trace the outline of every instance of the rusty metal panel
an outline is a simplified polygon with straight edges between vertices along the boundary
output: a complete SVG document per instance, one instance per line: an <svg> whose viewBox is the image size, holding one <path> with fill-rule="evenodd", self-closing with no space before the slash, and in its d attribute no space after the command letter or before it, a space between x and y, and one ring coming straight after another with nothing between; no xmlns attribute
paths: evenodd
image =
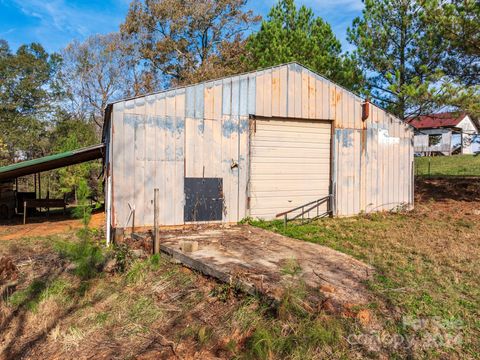
<svg viewBox="0 0 480 360"><path fill-rule="evenodd" d="M296 98L295 89L295 80L296 74L294 64L289 64L288 66L287 77L287 117L291 117L291 118L295 117L295 96Z"/></svg>
<svg viewBox="0 0 480 360"><path fill-rule="evenodd" d="M306 119L309 117L309 74L307 69L301 68L301 116L299 117Z"/></svg>
<svg viewBox="0 0 480 360"><path fill-rule="evenodd" d="M282 66L279 70L279 108L278 115L273 114L273 116L286 117L287 117L288 110L288 94L287 96L288 88L288 67L284 66Z"/></svg>
<svg viewBox="0 0 480 360"><path fill-rule="evenodd" d="M316 78L313 73L309 72L308 75L308 118L311 119L315 119L316 117Z"/></svg>
<svg viewBox="0 0 480 360"><path fill-rule="evenodd" d="M264 93L265 85L264 87L265 78L264 71L261 71L257 73L256 80L256 110L255 115L262 116L266 115L265 114L264 107Z"/></svg>
<svg viewBox="0 0 480 360"><path fill-rule="evenodd" d="M264 70L264 80L263 85L264 89L263 96L263 116L270 117L272 116L272 69L266 69L268 70Z"/></svg>
<svg viewBox="0 0 480 360"><path fill-rule="evenodd" d="M302 88L303 88L302 83L302 68L298 64L294 64L294 117L298 118L302 118L302 101L303 97Z"/></svg>
<svg viewBox="0 0 480 360"><path fill-rule="evenodd" d="M272 116L280 116L280 101L281 103L280 94L280 69L277 68L272 70L272 76L271 95L271 102Z"/></svg>
<svg viewBox="0 0 480 360"><path fill-rule="evenodd" d="M152 220L151 191L153 186L161 189L161 203L165 205L161 212L161 224L182 224L184 199L183 180L185 176L222 178L224 182L226 221L236 221L247 215L247 193L249 174L249 115L268 117L310 118L316 121L329 119L334 121L334 164L332 171L336 195L336 211L338 215L353 215L363 211L389 210L403 203L412 203L413 192L411 175L413 156L412 130L377 107L371 106L368 119L364 122L361 118L361 108L363 100L337 85L297 64L293 63L261 71L159 93L155 95L117 103L112 108L112 165L113 225L119 227L124 227L129 214L128 204L135 205L137 226L148 225ZM289 136L280 130L276 136L278 142L289 141ZM297 142L305 145L315 135L306 133Z"/></svg>

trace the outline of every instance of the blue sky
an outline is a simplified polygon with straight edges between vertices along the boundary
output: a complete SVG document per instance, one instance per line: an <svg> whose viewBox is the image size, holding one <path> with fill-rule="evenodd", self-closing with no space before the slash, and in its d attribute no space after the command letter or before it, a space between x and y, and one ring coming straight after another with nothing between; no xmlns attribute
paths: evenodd
<svg viewBox="0 0 480 360"><path fill-rule="evenodd" d="M81 40L92 34L117 31L127 12L130 0L0 0L0 37L8 41L13 50L23 43L39 42L49 51L59 51L75 38ZM360 15L363 5L361 0L297 0L297 4L305 4L313 9L317 15L322 17L331 24L334 31L346 50L351 48L346 41L346 29L351 23L354 17ZM256 1L250 0L249 7L264 16L268 13L269 8L274 4L275 0Z"/></svg>

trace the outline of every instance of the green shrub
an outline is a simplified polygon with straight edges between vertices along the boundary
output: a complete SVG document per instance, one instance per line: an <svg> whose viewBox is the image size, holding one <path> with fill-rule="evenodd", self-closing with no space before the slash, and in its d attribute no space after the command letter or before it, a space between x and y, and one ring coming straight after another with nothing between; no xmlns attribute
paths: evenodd
<svg viewBox="0 0 480 360"><path fill-rule="evenodd" d="M47 286L46 282L39 280L34 280L27 288L23 290L17 291L7 300L8 304L17 307L21 306L31 311L35 311L36 310L41 299L43 293Z"/></svg>
<svg viewBox="0 0 480 360"><path fill-rule="evenodd" d="M68 242L59 242L55 245L55 249L60 253L60 255L72 261L76 266L74 271L81 279L86 280L93 278L98 274L102 267L105 260L101 247L90 240L85 238L85 239L79 242L72 243Z"/></svg>

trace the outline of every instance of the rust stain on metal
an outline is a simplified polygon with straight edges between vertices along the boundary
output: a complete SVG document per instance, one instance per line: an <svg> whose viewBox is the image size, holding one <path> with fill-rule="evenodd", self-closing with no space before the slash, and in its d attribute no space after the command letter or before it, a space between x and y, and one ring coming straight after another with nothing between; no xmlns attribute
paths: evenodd
<svg viewBox="0 0 480 360"><path fill-rule="evenodd" d="M362 105L362 121L364 122L368 119L370 111L370 102L368 97Z"/></svg>
<svg viewBox="0 0 480 360"><path fill-rule="evenodd" d="M343 93L339 92L337 93L336 94L336 103L338 106L339 101L340 102L342 95L342 94Z"/></svg>
<svg viewBox="0 0 480 360"><path fill-rule="evenodd" d="M311 81L309 81L308 86L309 94L311 97L312 93L314 96L316 93L316 88L315 84Z"/></svg>
<svg viewBox="0 0 480 360"><path fill-rule="evenodd" d="M331 91L330 101L331 99L331 104L334 108L336 105L336 100L335 102L336 97L336 93L335 88L332 88Z"/></svg>
<svg viewBox="0 0 480 360"><path fill-rule="evenodd" d="M277 90L278 88L279 90L279 79L276 77L272 76L272 90L273 92Z"/></svg>

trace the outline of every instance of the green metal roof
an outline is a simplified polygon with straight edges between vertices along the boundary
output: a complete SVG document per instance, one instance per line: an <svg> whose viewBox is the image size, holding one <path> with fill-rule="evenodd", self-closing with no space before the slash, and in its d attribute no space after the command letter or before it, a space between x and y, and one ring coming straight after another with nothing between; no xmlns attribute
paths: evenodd
<svg viewBox="0 0 480 360"><path fill-rule="evenodd" d="M71 151L69 151L40 158L21 162L2 167L0 167L0 180L5 180L12 179L23 176L55 169L101 158L103 157L104 143Z"/></svg>

